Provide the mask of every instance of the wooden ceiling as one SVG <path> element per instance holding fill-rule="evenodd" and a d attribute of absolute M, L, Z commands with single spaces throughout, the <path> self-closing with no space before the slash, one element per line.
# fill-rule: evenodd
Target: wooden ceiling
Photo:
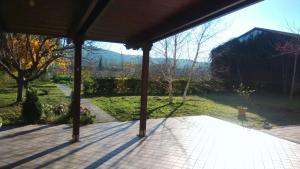
<path fill-rule="evenodd" d="M 127 47 L 136 49 L 141 47 L 145 43 L 154 42 L 208 21 L 252 4 L 262 0 L 75 0 L 0 0 L 0 29 L 3 31 L 58 36 L 73 38 L 77 36 L 81 36 L 88 40 L 94 40 L 111 42 L 124 43 Z"/>

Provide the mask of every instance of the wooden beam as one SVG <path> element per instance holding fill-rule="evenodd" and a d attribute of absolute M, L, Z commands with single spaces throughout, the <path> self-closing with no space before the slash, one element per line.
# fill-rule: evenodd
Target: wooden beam
<path fill-rule="evenodd" d="M 146 120 L 148 115 L 147 110 L 147 104 L 148 88 L 148 84 L 149 66 L 149 55 L 152 45 L 153 44 L 145 44 L 142 49 L 143 49 L 143 55 L 142 68 L 142 72 L 141 79 L 142 77 L 141 86 L 141 99 L 140 118 L 140 124 L 139 135 L 140 137 L 144 137 L 146 133 Z"/>
<path fill-rule="evenodd" d="M 81 19 L 80 18 L 78 22 L 76 22 L 75 21 L 71 28 L 70 32 L 71 36 L 75 37 L 81 35 L 79 36 L 84 36 L 85 34 L 96 20 L 98 16 L 100 16 L 103 11 L 108 4 L 109 2 L 109 0 L 92 0 L 92 1 L 90 4 L 87 8 L 85 12 L 83 12 Z M 75 18 L 76 21 L 79 19 L 77 18 Z"/>
<path fill-rule="evenodd" d="M 75 45 L 74 72 L 74 82 L 73 80 L 74 85 L 74 89 L 72 97 L 72 105 L 71 110 L 72 108 L 73 122 L 73 140 L 74 142 L 78 142 L 79 141 L 79 137 L 80 119 L 80 102 L 81 82 L 81 72 L 82 50 L 82 46 L 83 42 L 84 42 L 82 38 L 77 38 L 79 39 L 74 39 L 73 41 Z"/>
<path fill-rule="evenodd" d="M 194 4 L 190 7 L 182 11 L 179 11 L 176 15 L 172 16 L 158 24 L 128 39 L 126 43 L 126 47 L 136 49 L 143 47 L 139 44 L 143 44 L 146 42 L 151 42 L 153 43 L 160 40 L 191 28 L 216 18 L 222 16 L 239 9 L 260 1 L 262 0 L 238 0 L 240 1 L 232 0 L 221 1 L 219 0 L 208 0 L 204 1 L 200 1 L 196 4 Z"/>

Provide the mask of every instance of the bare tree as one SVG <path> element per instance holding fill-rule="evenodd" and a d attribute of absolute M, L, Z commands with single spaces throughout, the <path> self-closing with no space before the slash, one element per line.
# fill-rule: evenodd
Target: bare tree
<path fill-rule="evenodd" d="M 220 31 L 216 29 L 216 25 L 219 23 L 216 21 L 214 22 L 210 22 L 202 25 L 196 28 L 191 31 L 190 38 L 187 42 L 187 53 L 188 57 L 192 59 L 193 61 L 189 69 L 188 70 L 188 77 L 186 85 L 184 90 L 183 97 L 183 103 L 186 99 L 186 96 L 191 82 L 194 71 L 196 65 L 200 55 L 202 51 L 202 48 L 206 47 L 206 45 L 212 38 L 216 37 L 216 36 Z M 190 45 L 190 42 L 194 43 L 193 44 L 193 45 Z M 193 46 L 192 51 L 191 53 L 191 46 Z"/>
<path fill-rule="evenodd" d="M 160 80 L 162 79 L 167 82 L 167 85 L 162 87 L 166 87 L 168 92 L 169 99 L 169 103 L 173 103 L 173 83 L 175 79 L 176 76 L 177 62 L 181 55 L 182 50 L 185 44 L 185 39 L 187 39 L 188 35 L 188 33 L 184 32 L 185 33 L 178 34 L 173 36 L 169 38 L 167 38 L 159 42 L 154 45 L 154 49 L 155 53 L 159 56 L 163 56 L 164 60 L 160 63 L 153 64 L 158 68 L 159 72 L 160 70 L 161 76 L 156 80 Z M 164 83 L 161 84 L 164 85 Z"/>

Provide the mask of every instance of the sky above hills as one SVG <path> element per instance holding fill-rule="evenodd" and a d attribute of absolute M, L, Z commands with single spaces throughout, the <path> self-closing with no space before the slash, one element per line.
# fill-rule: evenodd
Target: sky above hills
<path fill-rule="evenodd" d="M 212 40 L 207 44 L 203 50 L 200 60 L 207 60 L 209 55 L 209 51 L 215 47 L 231 39 L 239 36 L 255 27 L 258 27 L 276 30 L 290 32 L 289 26 L 290 27 L 296 28 L 300 29 L 300 0 L 265 0 L 261 2 L 235 12 L 225 16 L 219 19 L 218 25 L 222 31 Z M 136 55 L 140 55 L 143 53 L 141 51 L 131 50 L 126 50 L 123 44 L 105 43 L 101 43 L 100 47 L 117 52 L 127 54 Z"/>

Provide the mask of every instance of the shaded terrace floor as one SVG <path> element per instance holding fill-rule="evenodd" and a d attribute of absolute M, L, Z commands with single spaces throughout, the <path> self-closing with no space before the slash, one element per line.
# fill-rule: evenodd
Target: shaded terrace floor
<path fill-rule="evenodd" d="M 69 143 L 72 129 L 66 125 L 49 126 L 39 125 L 34 125 L 5 130 L 0 132 L 0 167 L 13 168 L 116 168 L 146 168 L 198 168 L 206 168 L 210 169 L 217 168 L 239 169 L 246 168 L 283 168 L 287 169 L 292 168 L 300 168 L 300 144 L 281 139 L 262 132 L 241 127 L 230 123 L 206 116 L 192 116 L 190 117 L 184 117 L 150 120 L 148 122 L 148 137 L 141 139 L 136 136 L 138 129 L 138 122 L 126 122 L 124 123 L 116 122 L 97 124 L 86 126 L 81 128 L 81 142 L 73 144 Z"/>

